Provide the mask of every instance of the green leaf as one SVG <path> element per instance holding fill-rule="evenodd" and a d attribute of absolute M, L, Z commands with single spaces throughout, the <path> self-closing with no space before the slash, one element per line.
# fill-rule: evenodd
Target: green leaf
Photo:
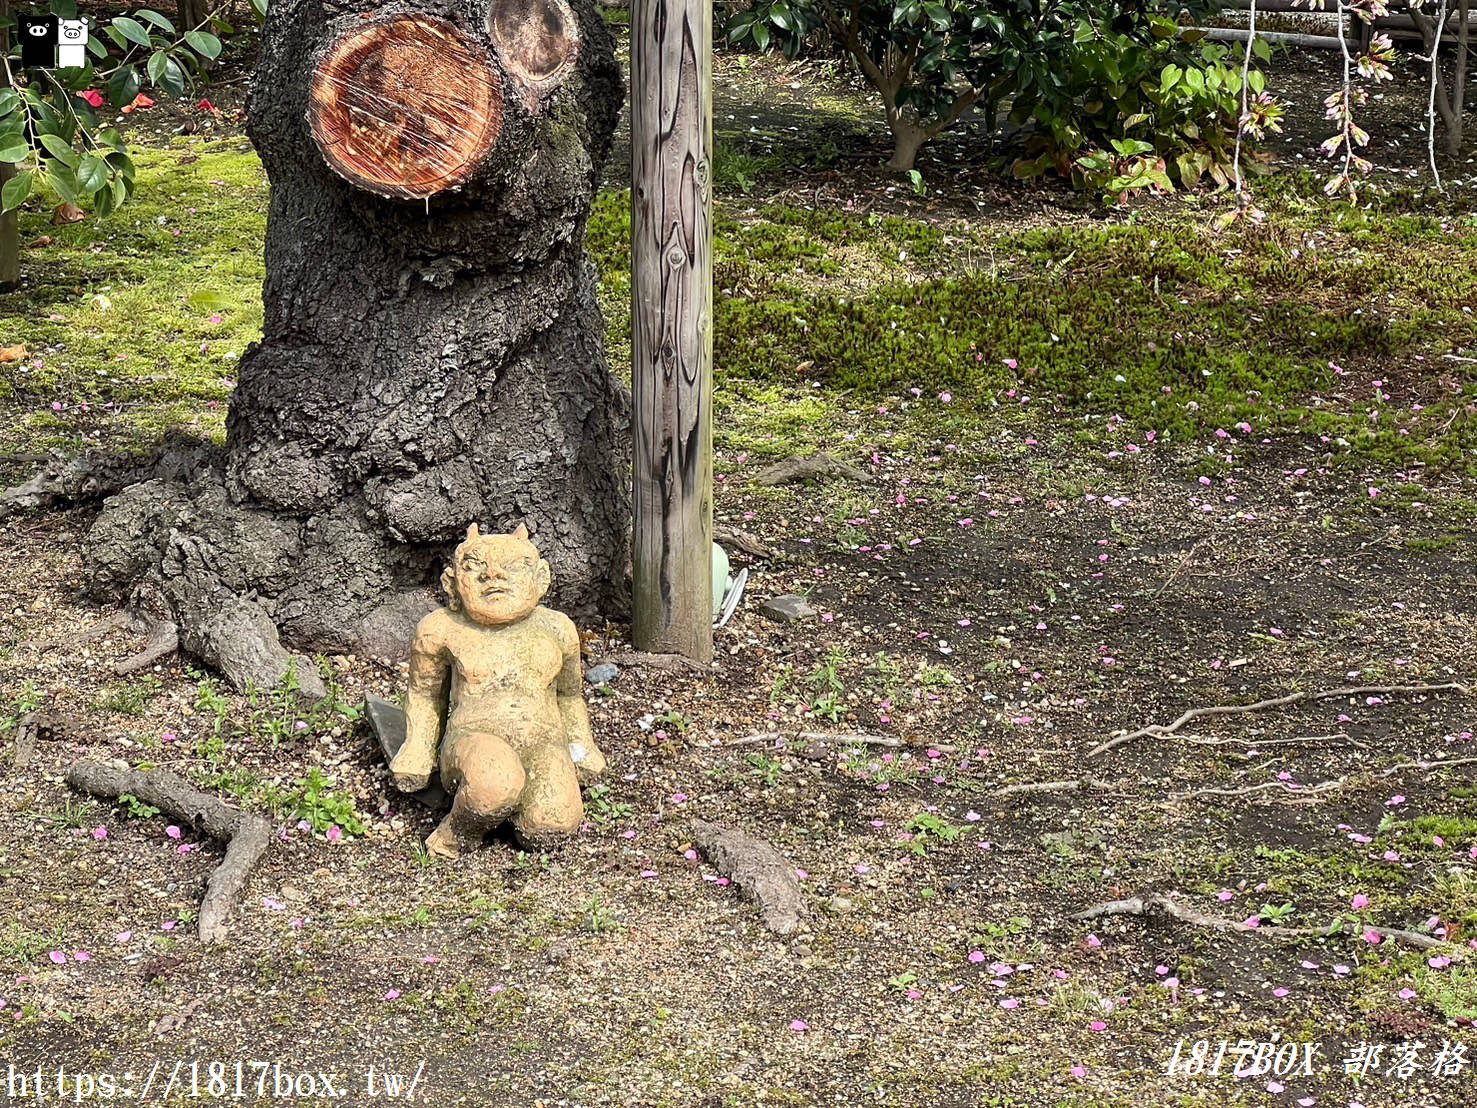
<path fill-rule="evenodd" d="M 119 177 L 115 177 L 110 182 L 110 189 L 113 210 L 120 207 L 124 202 L 129 194 L 129 188 L 125 180 Z"/>
<path fill-rule="evenodd" d="M 21 142 L 4 145 L 0 145 L 0 162 L 9 163 L 18 163 L 28 158 L 32 152 L 30 146 Z M 11 141 L 7 138 L 6 142 Z"/>
<path fill-rule="evenodd" d="M 214 60 L 220 55 L 222 48 L 222 43 L 214 34 L 193 30 L 186 33 L 184 37 L 187 44 L 198 53 L 210 60 Z M 786 27 L 774 16 L 781 8 L 777 4 L 775 9 L 771 14 L 771 19 L 782 27 Z M 788 16 L 788 10 L 783 13 Z"/>
<path fill-rule="evenodd" d="M 75 168 L 79 161 L 78 156 L 69 143 L 54 134 L 43 134 L 38 136 L 40 143 L 52 157 L 68 167 Z"/>
<path fill-rule="evenodd" d="M 219 311 L 231 307 L 231 302 L 226 295 L 216 290 L 204 289 L 190 295 L 187 302 L 190 307 L 198 310 Z"/>
<path fill-rule="evenodd" d="M 115 151 L 122 151 L 126 149 L 125 143 L 121 135 L 115 128 L 109 127 L 98 132 L 96 136 L 97 141 Z"/>
<path fill-rule="evenodd" d="M 77 204 L 80 198 L 77 178 L 71 168 L 53 163 L 48 166 L 46 176 L 47 183 L 63 202 Z"/>
<path fill-rule="evenodd" d="M 136 20 L 126 16 L 117 16 L 112 19 L 111 26 L 117 29 L 124 37 L 128 41 L 143 47 L 148 48 L 152 46 L 152 42 L 148 33 L 144 26 Z"/>
<path fill-rule="evenodd" d="M 148 22 L 168 34 L 173 35 L 175 31 L 174 24 L 163 15 L 152 10 L 142 9 L 135 13 L 139 18 Z"/>
<path fill-rule="evenodd" d="M 768 27 L 764 24 L 760 23 L 756 23 L 753 28 L 753 39 L 761 51 L 767 49 L 770 41 L 770 32 Z"/>
<path fill-rule="evenodd" d="M 0 89 L 0 116 L 5 116 L 16 110 L 20 102 L 20 97 L 17 92 L 9 88 Z"/>
<path fill-rule="evenodd" d="M 1259 95 L 1264 91 L 1266 81 L 1265 74 L 1259 70 L 1249 70 L 1247 80 L 1249 87 L 1253 93 Z"/>
<path fill-rule="evenodd" d="M 109 178 L 108 166 L 102 158 L 92 154 L 85 154 L 77 171 L 77 178 L 80 190 L 85 193 L 95 193 L 106 186 Z"/>
<path fill-rule="evenodd" d="M 141 80 L 136 68 L 132 63 L 121 67 L 113 74 L 108 83 L 107 90 L 108 100 L 117 108 L 129 103 L 137 96 L 141 86 Z"/>
<path fill-rule="evenodd" d="M 107 57 L 107 50 L 101 39 L 95 36 L 90 35 L 86 44 L 87 51 L 96 59 L 103 59 Z"/>
<path fill-rule="evenodd" d="M 163 75 L 159 83 L 161 88 L 170 95 L 176 97 L 182 97 L 186 90 L 186 81 L 184 73 L 179 64 L 173 56 L 167 56 Z"/>
<path fill-rule="evenodd" d="M 159 84 L 163 76 L 168 59 L 167 52 L 160 50 L 154 53 L 149 57 L 146 68 L 148 79 L 155 84 Z"/>
<path fill-rule="evenodd" d="M 940 30 L 947 30 L 952 25 L 952 18 L 947 8 L 941 3 L 931 2 L 923 5 L 923 10 L 935 27 Z"/>
<path fill-rule="evenodd" d="M 24 171 L 19 173 L 10 180 L 6 182 L 0 192 L 0 211 L 10 211 L 20 206 L 31 193 L 33 182 L 33 173 L 29 171 Z"/>
<path fill-rule="evenodd" d="M 251 0 L 252 7 L 258 17 L 264 20 L 267 14 L 267 0 Z"/>
<path fill-rule="evenodd" d="M 1259 59 L 1264 62 L 1269 62 L 1271 59 L 1271 52 L 1267 41 L 1259 37 L 1252 40 L 1252 46 L 1253 54 Z"/>

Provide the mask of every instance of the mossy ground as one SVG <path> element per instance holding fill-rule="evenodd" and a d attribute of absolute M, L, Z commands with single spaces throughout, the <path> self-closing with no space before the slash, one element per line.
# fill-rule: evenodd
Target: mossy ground
<path fill-rule="evenodd" d="M 1474 529 L 1473 224 L 1460 213 L 1399 198 L 1366 212 L 1318 206 L 1308 181 L 1265 181 L 1266 225 L 1214 235 L 1210 200 L 1161 205 L 1108 221 L 1065 198 L 995 184 L 982 216 L 974 193 L 915 190 L 838 168 L 821 185 L 788 167 L 785 136 L 751 136 L 742 117 L 719 132 L 743 162 L 720 185 L 715 269 L 717 517 L 771 543 L 709 678 L 631 670 L 589 700 L 613 773 L 588 799 L 588 824 L 561 853 L 533 857 L 501 840 L 449 867 L 419 846 L 433 818 L 395 793 L 353 704 L 403 689 L 404 674 L 351 658 L 324 659 L 340 702 L 300 717 L 284 698 L 227 696 L 175 659 L 126 680 L 109 669 L 140 642 L 75 599 L 88 509 L 13 519 L 0 559 L 0 737 L 34 709 L 46 725 L 33 763 L 0 783 L 0 902 L 24 906 L 0 920 L 0 1058 L 78 1070 L 259 1057 L 301 1071 L 425 1070 L 427 1103 L 1052 1105 L 1280 1104 L 1467 1105 L 1472 1074 L 1346 1077 L 1341 1060 L 1355 1042 L 1474 1042 L 1477 809 L 1469 766 L 1393 767 L 1473 755 L 1474 697 L 1366 695 L 1223 719 L 1089 760 L 1084 753 L 1109 734 L 1202 706 L 1345 685 L 1472 681 Z M 264 188 L 254 157 L 230 140 L 166 143 L 141 152 L 139 196 L 113 220 L 54 229 L 36 207 L 23 214 L 29 287 L 0 301 L 0 347 L 24 341 L 27 359 L 0 368 L 0 434 L 10 455 L 93 443 L 140 449 L 168 427 L 219 435 L 233 359 L 257 331 Z M 167 819 L 77 799 L 59 775 L 84 754 L 163 765 L 269 815 L 282 828 L 223 949 L 199 946 L 190 925 L 218 846 L 166 833 Z M 779 942 L 689 849 L 693 815 L 764 833 L 806 872 L 806 929 Z M 1158 920 L 1070 918 L 1088 904 L 1157 891 L 1229 920 L 1287 912 L 1290 925 L 1445 926 L 1452 963 L 1351 936 L 1288 942 Z M 1313 1081 L 1165 1076 L 1178 1039 L 1320 1041 L 1322 1065 Z M 623 192 L 601 195 L 590 231 L 618 371 L 627 355 Z M 859 464 L 870 480 L 768 490 L 751 482 L 764 464 L 817 447 Z M 790 628 L 761 619 L 760 601 L 802 591 L 822 614 Z M 759 743 L 755 732 L 869 733 L 900 745 Z M 999 787 L 1083 776 L 1105 786 L 1002 798 Z M 366 833 L 328 838 L 351 804 Z M 619 627 L 591 638 L 592 657 L 618 646 Z M 1186 794 L 1267 785 L 1238 797 Z"/>

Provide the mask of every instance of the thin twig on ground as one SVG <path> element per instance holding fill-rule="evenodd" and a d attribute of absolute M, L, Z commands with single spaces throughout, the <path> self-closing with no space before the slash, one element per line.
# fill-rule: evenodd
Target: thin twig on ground
<path fill-rule="evenodd" d="M 1330 928 L 1297 928 L 1271 925 L 1251 927 L 1244 923 L 1204 914 L 1179 904 L 1162 893 L 1146 897 L 1136 897 L 1099 904 L 1074 914 L 1071 919 L 1084 921 L 1109 916 L 1127 915 L 1149 917 L 1161 914 L 1182 922 L 1223 932 L 1249 933 L 1274 938 L 1292 938 L 1301 939 L 1349 934 L 1365 930 L 1374 932 L 1384 940 L 1391 940 L 1425 950 L 1441 948 L 1447 944 L 1442 939 L 1409 930 L 1346 922 Z"/>
<path fill-rule="evenodd" d="M 1018 795 L 1076 791 L 1082 789 L 1097 789 L 1110 792 L 1126 787 L 1124 782 L 1111 782 L 1089 777 L 1079 779 L 1021 783 L 1004 786 L 993 790 L 993 795 L 999 797 Z"/>
<path fill-rule="evenodd" d="M 1338 790 L 1347 784 L 1348 776 L 1311 785 L 1304 785 L 1276 780 L 1253 785 L 1230 788 L 1208 787 L 1172 794 L 1168 800 L 1184 800 L 1205 797 L 1230 797 L 1247 795 L 1270 790 L 1280 790 L 1296 797 L 1309 797 Z"/>
<path fill-rule="evenodd" d="M 226 922 L 252 870 L 270 844 L 272 826 L 262 817 L 233 809 L 169 771 L 132 769 L 126 765 L 84 761 L 73 765 L 66 773 L 66 781 L 74 788 L 94 796 L 112 799 L 128 794 L 227 844 L 222 863 L 211 873 L 199 912 L 199 936 L 203 943 L 218 943 L 226 937 Z"/>
<path fill-rule="evenodd" d="M 1361 748 L 1367 748 L 1368 744 L 1352 739 L 1347 733 L 1333 733 L 1324 735 L 1307 735 L 1256 740 L 1250 740 L 1239 738 L 1207 738 L 1195 736 L 1181 735 L 1182 740 L 1195 745 L 1210 746 L 1235 746 L 1255 749 L 1268 746 L 1278 745 L 1342 741 Z"/>
<path fill-rule="evenodd" d="M 1302 702 L 1360 695 L 1376 695 L 1417 694 L 1453 691 L 1465 695 L 1470 694 L 1470 687 L 1460 683 L 1449 683 L 1403 686 L 1356 686 L 1309 692 L 1300 692 L 1243 705 L 1220 705 L 1192 708 L 1168 725 L 1151 724 L 1108 740 L 1089 751 L 1086 757 L 1095 757 L 1141 737 L 1170 735 L 1190 721 L 1206 717 L 1248 713 Z"/>

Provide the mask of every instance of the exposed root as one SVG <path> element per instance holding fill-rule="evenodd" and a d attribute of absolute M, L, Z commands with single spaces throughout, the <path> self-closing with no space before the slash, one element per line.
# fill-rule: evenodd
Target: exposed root
<path fill-rule="evenodd" d="M 199 913 L 199 936 L 204 944 L 224 941 L 227 920 L 251 872 L 271 842 L 271 827 L 264 818 L 227 807 L 222 801 L 199 790 L 174 774 L 163 770 L 138 770 L 119 764 L 84 762 L 73 765 L 65 774 L 69 785 L 93 796 L 113 799 L 128 793 L 227 844 L 224 858 L 209 879 Z"/>
<path fill-rule="evenodd" d="M 802 896 L 795 868 L 779 851 L 766 841 L 744 832 L 725 828 L 717 824 L 693 820 L 694 841 L 720 872 L 729 878 L 759 904 L 765 926 L 776 934 L 789 935 L 797 929 L 803 909 Z"/>
<path fill-rule="evenodd" d="M 854 466 L 838 459 L 823 450 L 808 457 L 793 457 L 777 463 L 767 468 L 754 477 L 754 482 L 761 485 L 772 486 L 813 479 L 818 480 L 837 476 L 864 483 L 873 480 L 869 474 Z"/>
<path fill-rule="evenodd" d="M 155 623 L 145 647 L 138 653 L 114 664 L 114 674 L 125 676 L 146 668 L 176 652 L 179 646 L 178 627 L 171 621 L 161 619 Z"/>
<path fill-rule="evenodd" d="M 1164 916 L 1192 925 L 1222 932 L 1250 933 L 1273 938 L 1303 939 L 1346 935 L 1367 930 L 1378 934 L 1382 939 L 1403 943 L 1423 950 L 1438 949 L 1446 945 L 1444 941 L 1432 936 L 1408 930 L 1350 923 L 1328 928 L 1297 928 L 1271 925 L 1251 927 L 1244 923 L 1204 914 L 1178 904 L 1162 893 L 1146 897 L 1136 897 L 1095 905 L 1071 916 L 1075 920 L 1090 920 L 1108 916 L 1128 915 L 1145 917 Z"/>
<path fill-rule="evenodd" d="M 13 761 L 14 769 L 18 771 L 25 769 L 34 754 L 39 730 L 37 713 L 33 712 L 25 712 L 18 721 L 16 727 Z"/>
<path fill-rule="evenodd" d="M 1428 771 L 1464 765 L 1477 764 L 1477 757 L 1467 757 L 1455 759 L 1430 761 L 1410 761 L 1398 763 L 1384 770 L 1381 775 L 1387 777 L 1402 770 L 1413 769 L 1424 771 Z"/>
<path fill-rule="evenodd" d="M 207 466 L 218 449 L 210 443 L 171 433 L 154 453 L 140 457 L 91 450 L 71 459 L 54 451 L 36 474 L 21 484 L 8 489 L 0 489 L 0 519 L 27 510 L 101 499 L 128 486 L 153 477 L 175 477 L 191 474 Z"/>
<path fill-rule="evenodd" d="M 1151 724 L 1108 740 L 1089 751 L 1086 757 L 1095 757 L 1142 737 L 1151 736 L 1161 737 L 1173 734 L 1187 723 L 1200 718 L 1248 713 L 1302 702 L 1360 695 L 1414 695 L 1450 691 L 1466 695 L 1471 692 L 1467 684 L 1449 683 L 1406 686 L 1361 686 L 1309 692 L 1300 692 L 1243 705 L 1221 705 L 1191 708 L 1169 725 Z"/>
<path fill-rule="evenodd" d="M 766 559 L 773 557 L 773 551 L 753 535 L 739 529 L 715 524 L 713 530 L 714 541 L 722 545 L 736 549 L 752 557 Z"/>

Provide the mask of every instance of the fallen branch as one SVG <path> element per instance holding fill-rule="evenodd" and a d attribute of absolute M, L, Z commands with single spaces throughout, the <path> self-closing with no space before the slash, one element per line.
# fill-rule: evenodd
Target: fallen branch
<path fill-rule="evenodd" d="M 1254 785 L 1231 788 L 1209 787 L 1173 794 L 1166 799 L 1173 801 L 1215 796 L 1222 797 L 1230 797 L 1247 795 L 1270 790 L 1280 790 L 1298 797 L 1311 796 L 1334 791 L 1344 787 L 1349 780 L 1346 776 L 1337 779 L 1306 786 L 1275 780 Z"/>
<path fill-rule="evenodd" d="M 1015 795 L 1067 792 L 1093 788 L 1111 792 L 1124 787 L 1124 782 L 1109 782 L 1090 777 L 1061 781 L 1030 782 L 1005 786 L 994 790 L 993 795 L 1001 797 Z"/>
<path fill-rule="evenodd" d="M 1141 737 L 1150 736 L 1162 737 L 1172 734 L 1187 723 L 1200 718 L 1247 713 L 1309 701 L 1361 695 L 1417 694 L 1453 691 L 1466 695 L 1470 693 L 1468 685 L 1452 683 L 1405 686 L 1368 686 L 1346 687 L 1329 690 L 1296 693 L 1243 705 L 1221 705 L 1191 708 L 1169 725 L 1151 724 L 1102 743 L 1088 752 L 1087 757 L 1095 757 Z"/>
<path fill-rule="evenodd" d="M 772 486 L 811 479 L 821 480 L 828 477 L 837 476 L 860 482 L 869 482 L 873 479 L 869 474 L 850 464 L 840 460 L 824 451 L 819 451 L 813 455 L 803 458 L 797 457 L 786 459 L 767 468 L 754 477 L 754 482 L 761 485 Z"/>
<path fill-rule="evenodd" d="M 179 646 L 178 629 L 175 623 L 161 619 L 155 624 L 143 649 L 135 655 L 114 664 L 114 673 L 120 676 L 125 676 L 146 668 L 176 652 Z"/>
<path fill-rule="evenodd" d="M 1297 928 L 1278 926 L 1249 926 L 1245 923 L 1204 914 L 1178 904 L 1162 893 L 1147 897 L 1136 897 L 1099 904 L 1074 914 L 1071 918 L 1075 920 L 1090 920 L 1108 916 L 1128 915 L 1146 917 L 1161 915 L 1186 923 L 1223 932 L 1253 933 L 1274 938 L 1297 938 L 1328 937 L 1368 930 L 1388 939 L 1425 950 L 1441 948 L 1446 945 L 1443 940 L 1414 931 L 1351 923 L 1345 923 L 1329 928 Z"/>
<path fill-rule="evenodd" d="M 760 905 L 762 919 L 766 927 L 777 934 L 788 935 L 797 929 L 802 912 L 802 895 L 794 866 L 769 843 L 750 834 L 700 820 L 693 820 L 694 841 L 718 870 Z"/>
<path fill-rule="evenodd" d="M 1384 770 L 1381 775 L 1387 777 L 1401 770 L 1408 769 L 1414 769 L 1425 771 L 1472 764 L 1477 764 L 1477 756 L 1456 759 L 1429 761 L 1415 761 L 1398 763 Z"/>
<path fill-rule="evenodd" d="M 66 780 L 71 786 L 90 795 L 112 799 L 128 794 L 227 844 L 224 859 L 210 876 L 199 912 L 199 936 L 203 943 L 222 942 L 226 934 L 226 921 L 251 872 L 271 842 L 271 827 L 264 818 L 227 807 L 222 801 L 199 790 L 176 775 L 164 770 L 138 770 L 119 764 L 84 762 L 75 764 L 67 771 Z"/>
<path fill-rule="evenodd" d="M 1361 748 L 1367 748 L 1367 744 L 1353 739 L 1345 733 L 1334 733 L 1323 735 L 1308 735 L 1250 741 L 1239 738 L 1209 738 L 1186 736 L 1180 736 L 1183 740 L 1195 745 L 1212 746 L 1227 746 L 1246 747 L 1255 749 L 1275 745 L 1344 741 Z"/>

